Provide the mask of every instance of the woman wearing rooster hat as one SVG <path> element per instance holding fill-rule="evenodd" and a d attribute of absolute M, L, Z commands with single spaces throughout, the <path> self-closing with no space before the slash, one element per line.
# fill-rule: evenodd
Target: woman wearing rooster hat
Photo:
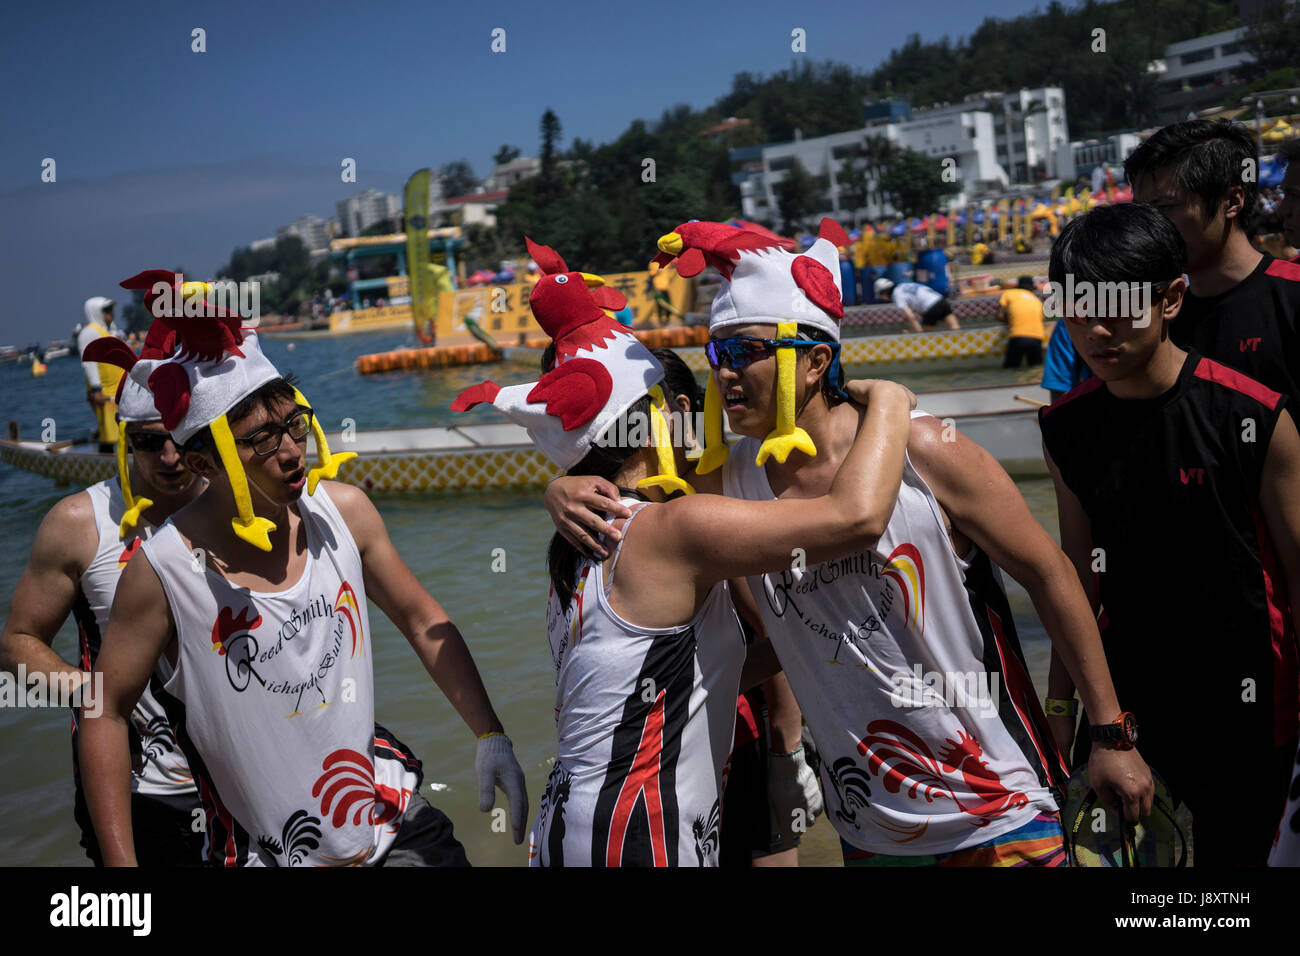
<path fill-rule="evenodd" d="M 617 485 L 629 512 L 618 543 L 606 560 L 586 560 L 558 534 L 548 554 L 552 584 L 547 613 L 548 638 L 556 670 L 557 755 L 530 842 L 530 864 L 542 866 L 716 865 L 721 781 L 732 742 L 736 697 L 746 650 L 726 579 L 839 555 L 873 543 L 893 507 L 907 430 L 911 393 L 891 383 L 864 383 L 856 393 L 869 401 L 838 478 L 822 497 L 800 502 L 746 502 L 696 494 L 684 479 L 686 439 L 669 424 L 663 367 L 645 347 L 601 309 L 619 309 L 621 296 L 600 287 L 600 278 L 569 270 L 555 251 L 528 241 L 529 252 L 544 271 L 529 300 L 538 322 L 553 338 L 551 367 L 537 383 L 501 388 L 489 382 L 466 389 L 452 406 L 457 411 L 487 402 L 527 429 L 534 443 L 558 466 L 575 473 L 600 475 Z"/>
<path fill-rule="evenodd" d="M 1057 816 L 1059 786 L 1067 776 L 1026 673 L 996 561 L 1025 586 L 1084 697 L 1089 714 L 1121 715 L 1093 619 L 1070 562 L 1031 515 L 1010 479 L 984 450 L 921 411 L 914 411 L 896 503 L 881 534 L 846 560 L 808 559 L 806 565 L 750 577 L 766 630 L 819 747 L 828 816 L 841 836 L 846 864 L 1064 865 L 1064 835 Z M 840 302 L 836 246 L 846 244 L 842 229 L 826 219 L 819 238 L 803 255 L 794 255 L 760 236 L 720 223 L 687 222 L 660 240 L 661 263 L 676 258 L 679 273 L 689 276 L 712 263 L 727 279 L 712 305 L 705 449 L 697 472 L 721 471 L 726 495 L 756 502 L 803 504 L 840 482 L 861 413 L 842 401 L 838 365 Z M 1093 748 L 1092 783 L 1135 820 L 1151 810 L 1151 775 L 1128 739 Z M 587 479 L 559 479 L 548 493 L 548 506 L 570 540 L 607 524 L 581 507 L 597 488 Z M 721 441 L 723 409 L 733 430 L 746 437 L 732 450 Z M 730 524 L 717 530 L 724 542 L 735 534 Z"/>
<path fill-rule="evenodd" d="M 308 400 L 261 353 L 256 334 L 235 315 L 204 305 L 205 317 L 160 318 L 175 334 L 177 351 L 171 358 L 135 361 L 128 376 L 150 388 L 164 425 L 184 448 L 186 465 L 209 481 L 206 490 L 147 542 L 123 574 L 96 669 L 103 674 L 104 714 L 84 720 L 80 751 L 88 803 L 107 865 L 130 865 L 136 857 L 126 798 L 126 718 L 147 683 L 156 691 L 194 773 L 205 815 L 204 860 L 212 865 L 465 865 L 465 856 L 448 820 L 420 797 L 421 763 L 403 744 L 376 723 L 367 596 L 389 615 L 479 740 L 476 761 L 481 810 L 491 809 L 495 784 L 507 791 L 516 842 L 521 842 L 527 807 L 523 776 L 460 633 L 395 551 L 380 516 L 362 491 L 328 480 L 352 454 L 332 455 Z M 154 271 L 136 277 L 151 299 L 172 293 L 173 275 Z M 308 432 L 315 436 L 319 461 L 310 469 L 304 457 Z"/>

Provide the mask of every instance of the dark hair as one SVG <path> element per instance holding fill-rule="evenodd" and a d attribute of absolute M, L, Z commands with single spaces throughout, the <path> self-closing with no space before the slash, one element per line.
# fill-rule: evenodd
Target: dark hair
<path fill-rule="evenodd" d="M 1239 185 L 1243 190 L 1242 224 L 1255 207 L 1257 196 L 1258 154 L 1254 138 L 1244 126 L 1227 120 L 1193 120 L 1167 126 L 1159 130 L 1133 151 L 1123 164 L 1129 183 L 1136 184 L 1139 177 L 1167 169 L 1173 170 L 1175 181 L 1180 188 L 1198 196 L 1206 217 L 1212 217 L 1230 189 Z M 1252 168 L 1256 174 L 1247 181 L 1242 177 L 1245 168 Z"/>
<path fill-rule="evenodd" d="M 291 373 L 285 376 L 274 379 L 264 384 L 234 405 L 225 413 L 228 423 L 235 423 L 246 417 L 259 407 L 269 414 L 274 405 L 287 401 L 296 401 L 295 390 L 297 378 Z M 210 427 L 206 426 L 185 442 L 184 451 L 201 451 L 214 443 Z"/>
<path fill-rule="evenodd" d="M 837 388 L 842 388 L 844 380 L 843 364 L 839 364 L 837 377 L 833 382 L 829 371 L 820 378 L 821 393 L 828 405 L 832 407 L 846 400 L 838 393 Z M 800 338 L 829 344 L 834 352 L 838 344 L 832 336 L 824 331 L 810 326 L 798 325 L 796 334 Z M 816 346 L 797 346 L 795 350 L 797 355 L 801 357 L 811 351 Z"/>
<path fill-rule="evenodd" d="M 682 358 L 672 348 L 658 347 L 650 350 L 664 367 L 666 392 L 671 392 L 674 397 L 684 395 L 688 397 L 692 415 L 703 410 L 703 391 L 693 373 Z"/>
<path fill-rule="evenodd" d="M 574 579 L 582 559 L 578 551 L 557 532 L 553 536 L 549 545 L 547 558 L 549 574 L 562 610 L 567 611 L 572 599 L 575 584 Z M 629 459 L 642 448 L 611 443 L 594 443 L 584 458 L 565 473 L 569 475 L 589 475 L 611 480 Z M 629 423 L 648 420 L 652 403 L 649 395 L 644 395 L 632 404 L 617 423 L 606 433 L 615 436 L 625 436 L 636 431 Z M 554 365 L 556 348 L 553 341 L 544 351 L 541 362 L 542 373 L 549 372 Z M 669 389 L 665 387 L 665 397 L 671 401 Z"/>
<path fill-rule="evenodd" d="M 1035 291 L 1035 288 L 1032 276 L 1024 275 L 1017 278 L 1017 288 L 1030 291 Z"/>
<path fill-rule="evenodd" d="M 1152 206 L 1136 203 L 1099 207 L 1066 225 L 1051 248 L 1049 275 L 1052 282 L 1064 285 L 1066 274 L 1073 274 L 1075 282 L 1161 282 L 1180 277 L 1185 266 L 1186 247 L 1181 235 L 1171 221 Z"/>
<path fill-rule="evenodd" d="M 1277 157 L 1285 161 L 1288 166 L 1295 163 L 1300 160 L 1300 135 L 1284 141 L 1279 147 L 1277 151 Z"/>

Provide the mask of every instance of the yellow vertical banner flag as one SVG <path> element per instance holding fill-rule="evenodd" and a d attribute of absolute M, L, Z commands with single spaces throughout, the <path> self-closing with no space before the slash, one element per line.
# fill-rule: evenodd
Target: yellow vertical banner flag
<path fill-rule="evenodd" d="M 429 195 L 431 171 L 428 167 L 415 172 L 408 180 L 405 187 L 404 202 L 407 270 L 409 282 L 410 306 L 416 333 L 421 342 L 431 345 L 436 339 L 435 322 L 438 300 L 437 283 L 433 272 L 430 268 L 428 226 Z"/>

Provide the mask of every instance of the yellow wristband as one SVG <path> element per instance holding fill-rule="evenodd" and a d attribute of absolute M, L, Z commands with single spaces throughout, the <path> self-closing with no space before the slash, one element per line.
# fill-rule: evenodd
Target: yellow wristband
<path fill-rule="evenodd" d="M 1075 717 L 1077 713 L 1078 703 L 1076 699 L 1064 699 L 1046 698 L 1044 702 L 1044 711 L 1047 716 Z"/>
<path fill-rule="evenodd" d="M 477 740 L 480 741 L 496 736 L 505 736 L 504 732 L 489 732 L 484 734 L 477 737 Z"/>

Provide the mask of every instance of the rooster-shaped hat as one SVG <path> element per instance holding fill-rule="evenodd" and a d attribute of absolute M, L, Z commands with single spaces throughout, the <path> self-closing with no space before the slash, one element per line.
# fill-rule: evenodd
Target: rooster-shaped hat
<path fill-rule="evenodd" d="M 193 306 L 195 297 L 202 300 L 212 287 L 205 283 L 185 283 L 174 273 L 164 270 L 146 270 L 120 283 L 123 288 L 146 290 L 144 304 L 156 318 L 149 334 L 158 348 L 136 359 L 124 342 L 102 338 L 88 347 L 103 350 L 90 357 L 128 369 L 122 385 L 122 401 L 128 401 L 128 379 L 149 396 L 155 411 L 149 419 L 161 418 L 174 440 L 182 445 L 207 426 L 210 430 L 220 459 L 230 481 L 239 515 L 231 521 L 236 535 L 261 550 L 271 551 L 269 536 L 276 524 L 254 514 L 247 481 L 225 413 L 265 384 L 282 376 L 261 351 L 255 329 L 244 327 L 239 315 L 205 302 L 201 308 L 185 308 L 186 302 Z M 330 454 L 322 427 L 313 415 L 312 427 L 318 450 L 318 464 L 308 472 L 307 492 L 312 495 L 320 479 L 336 477 L 339 464 L 356 456 L 353 452 Z M 295 400 L 306 409 L 312 406 L 295 387 Z M 124 461 L 124 452 L 119 450 L 119 461 Z M 133 408 L 139 396 L 129 402 Z"/>
<path fill-rule="evenodd" d="M 530 307 L 538 323 L 555 341 L 555 366 L 536 382 L 503 388 L 489 381 L 464 389 L 450 407 L 462 412 L 487 402 L 527 429 L 531 441 L 555 464 L 566 471 L 581 461 L 635 402 L 648 394 L 652 397 L 651 437 L 657 452 L 660 474 L 640 481 L 638 487 L 657 485 L 671 491 L 694 491 L 677 475 L 664 416 L 663 366 L 637 338 L 603 310 L 619 311 L 627 304 L 623 294 L 603 286 L 601 277 L 570 270 L 556 251 L 525 238 L 529 253 L 543 274 L 530 294 Z"/>
<path fill-rule="evenodd" d="M 167 358 L 175 349 L 175 333 L 160 322 L 155 322 L 147 334 L 140 358 L 136 356 L 127 343 L 113 336 L 103 336 L 91 342 L 83 352 L 83 360 L 114 365 L 128 372 L 141 360 L 159 360 Z M 116 417 L 120 423 L 157 421 L 161 418 L 148 388 L 125 373 L 120 380 L 114 398 L 117 408 Z M 120 536 L 124 537 L 137 524 L 142 513 L 154 503 L 151 499 L 133 497 L 127 460 L 126 430 L 119 427 L 116 445 L 116 454 L 119 482 L 126 508 L 119 525 Z"/>
<path fill-rule="evenodd" d="M 837 387 L 841 374 L 839 362 L 840 321 L 843 311 L 837 246 L 849 244 L 842 228 L 831 219 L 823 219 L 818 238 L 808 250 L 796 255 L 786 248 L 789 244 L 765 229 L 761 232 L 723 223 L 694 221 L 682 224 L 658 240 L 659 252 L 654 261 L 664 265 L 675 260 L 678 273 L 689 278 L 711 265 L 727 280 L 712 302 L 710 332 L 742 325 L 772 323 L 777 325 L 777 418 L 776 428 L 762 442 L 756 461 L 761 466 L 770 454 L 782 463 L 795 448 L 813 457 L 817 450 L 810 436 L 795 424 L 796 345 L 816 343 L 796 338 L 799 325 L 819 330 L 832 337 L 834 357 L 827 376 Z M 719 467 L 729 455 L 722 436 L 722 405 L 715 376 L 710 375 L 705 398 L 705 451 L 695 468 L 704 474 Z"/>

